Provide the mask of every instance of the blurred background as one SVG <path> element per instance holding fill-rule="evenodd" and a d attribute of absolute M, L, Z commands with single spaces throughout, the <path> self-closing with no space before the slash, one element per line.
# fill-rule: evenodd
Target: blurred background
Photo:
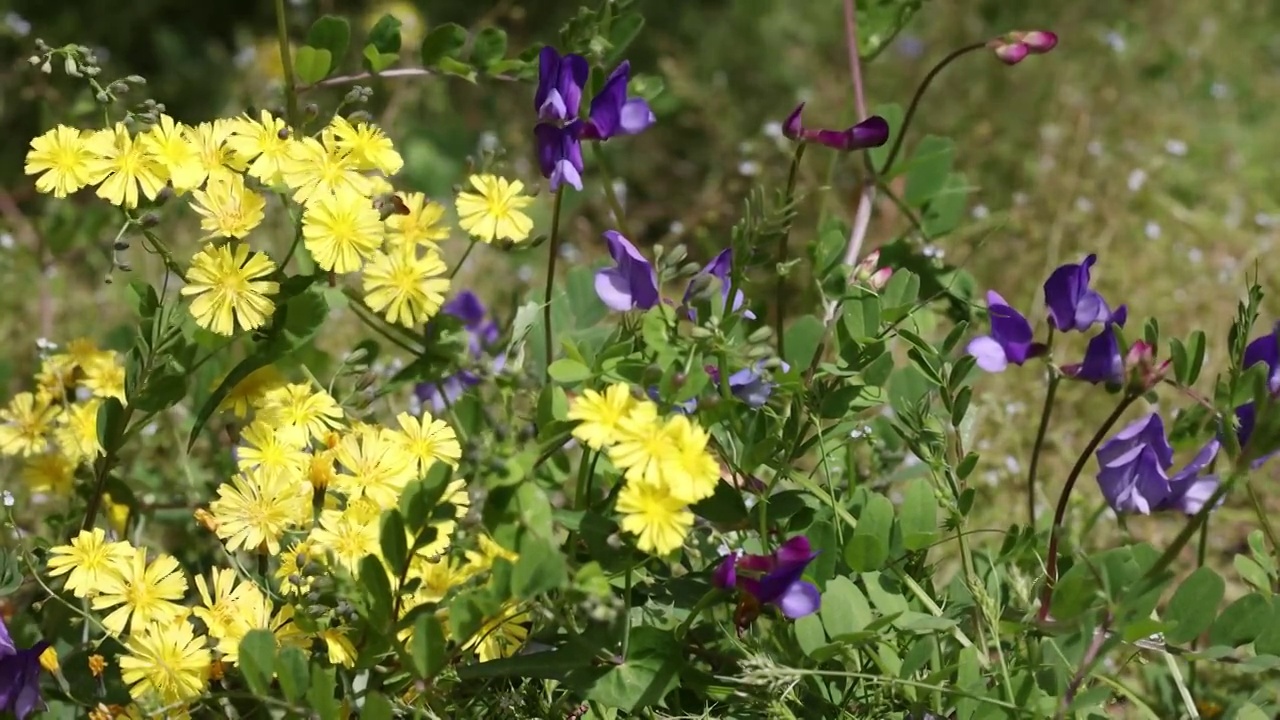
<path fill-rule="evenodd" d="M 1280 215 L 1274 167 L 1280 136 L 1280 17 L 1273 2 L 1186 0 L 1039 2 L 970 0 L 927 3 L 865 66 L 869 104 L 905 103 L 931 65 L 955 47 L 1015 29 L 1052 29 L 1062 40 L 1055 51 L 1007 68 L 985 52 L 971 55 L 945 71 L 933 87 L 907 140 L 908 149 L 928 132 L 956 140 L 956 165 L 970 185 L 962 228 L 919 249 L 921 255 L 971 272 L 979 292 L 991 287 L 1038 319 L 1039 287 L 1051 267 L 1097 252 L 1096 283 L 1113 304 L 1126 302 L 1137 321 L 1157 316 L 1165 336 L 1184 336 L 1195 327 L 1209 331 L 1209 365 L 1220 367 L 1228 324 L 1251 276 L 1270 286 L 1280 265 L 1275 251 Z M 280 69 L 272 4 L 263 0 L 187 1 L 19 0 L 0 6 L 0 244 L 0 384 L 16 392 L 37 365 L 37 338 L 63 343 L 84 334 L 117 347 L 130 339 L 125 283 L 106 284 L 117 211 L 96 201 L 52 202 L 37 194 L 21 170 L 28 140 L 58 122 L 100 126 L 102 114 L 83 82 L 29 65 L 37 36 L 54 47 L 73 42 L 94 47 L 111 78 L 135 73 L 148 79 L 144 91 L 180 120 L 193 123 L 258 107 L 280 107 Z M 750 187 L 781 188 L 791 153 L 778 125 L 799 100 L 807 100 L 806 122 L 844 128 L 854 116 L 840 1 L 699 0 L 678 3 L 638 0 L 648 24 L 628 52 L 634 72 L 661 79 L 665 89 L 653 102 L 660 121 L 648 133 L 609 144 L 608 157 L 638 245 L 687 243 L 691 257 L 704 261 L 724 246 Z M 370 111 L 385 125 L 407 160 L 399 185 L 447 201 L 478 153 L 501 150 L 506 173 L 542 185 L 531 156 L 532 88 L 526 84 L 422 77 L 377 81 Z M 401 19 L 404 47 L 414 49 L 431 26 L 445 22 L 506 28 L 514 54 L 536 42 L 552 42 L 579 5 L 572 0 L 290 1 L 295 40 L 320 13 L 342 13 L 366 30 L 385 12 Z M 1023 482 L 1043 386 L 1038 368 L 983 379 L 976 440 L 994 519 L 1024 521 Z M 1064 472 L 1112 402 L 1097 389 L 1067 386 L 1047 444 L 1044 507 L 1052 504 Z M 819 213 L 849 218 L 856 202 L 853 166 L 812 151 L 802 168 L 802 211 L 791 237 L 798 250 L 815 239 Z M 458 277 L 498 306 L 539 282 L 546 247 L 507 255 L 484 247 Z M 599 259 L 609 218 L 595 170 L 585 193 L 573 196 L 563 253 L 569 265 Z M 911 231 L 909 221 L 886 202 L 877 207 L 870 243 L 887 243 Z M 195 222 L 164 225 L 177 255 L 188 258 L 196 239 Z M 1131 522 L 1126 531 L 1157 541 L 1169 526 L 1157 521 Z M 308 93 L 303 101 L 332 109 L 346 88 Z M 910 3 L 861 0 L 863 13 L 897 12 Z M 1217 551 L 1229 554 L 1242 537 L 1226 530 L 1212 541 Z M 1073 338 L 1060 361 L 1083 350 L 1083 338 Z M 768 284 L 752 298 L 766 304 Z M 1268 297 L 1268 324 L 1278 305 Z M 354 50 L 345 65 L 359 71 Z M 141 256 L 133 272 L 149 271 Z M 400 65 L 416 64 L 409 50 Z"/>

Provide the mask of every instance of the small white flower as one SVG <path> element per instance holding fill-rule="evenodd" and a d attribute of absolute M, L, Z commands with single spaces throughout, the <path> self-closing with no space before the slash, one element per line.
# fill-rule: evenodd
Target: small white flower
<path fill-rule="evenodd" d="M 984 204 L 979 204 L 972 207 L 971 214 L 974 219 L 982 220 L 988 217 L 990 213 L 989 209 Z"/>
<path fill-rule="evenodd" d="M 1170 139 L 1165 142 L 1165 151 L 1169 154 L 1178 157 L 1182 157 L 1186 155 L 1188 151 L 1187 143 L 1179 139 Z"/>
<path fill-rule="evenodd" d="M 762 129 L 762 133 L 767 137 L 774 139 L 783 137 L 782 130 L 782 124 L 776 121 L 766 122 Z"/>
<path fill-rule="evenodd" d="M 1161 236 L 1162 230 L 1159 224 L 1152 220 L 1146 222 L 1144 228 L 1144 232 L 1147 238 L 1151 240 L 1156 240 Z"/>
<path fill-rule="evenodd" d="M 1079 212 L 1087 214 L 1092 212 L 1094 208 L 1094 203 L 1088 198 L 1081 196 L 1076 199 L 1075 203 L 1075 207 Z"/>
<path fill-rule="evenodd" d="M 479 137 L 478 144 L 481 150 L 487 152 L 492 152 L 497 150 L 500 144 L 498 136 L 494 131 L 483 131 Z"/>
<path fill-rule="evenodd" d="M 517 275 L 518 279 L 525 283 L 531 282 L 534 276 L 534 271 L 532 267 L 528 265 L 522 265 L 517 270 Z"/>
<path fill-rule="evenodd" d="M 15 503 L 15 497 L 9 490 L 5 490 L 0 493 L 0 497 L 5 507 L 13 507 Z"/>
<path fill-rule="evenodd" d="M 1092 140 L 1086 145 L 1087 152 L 1091 155 L 1096 157 L 1101 155 L 1103 152 L 1103 144 L 1098 140 Z"/>
<path fill-rule="evenodd" d="M 1190 248 L 1187 254 L 1188 260 L 1194 264 L 1198 264 L 1202 262 L 1204 258 L 1204 255 L 1202 250 L 1198 248 Z"/>
<path fill-rule="evenodd" d="M 1211 85 L 1210 92 L 1211 96 L 1219 100 L 1227 98 L 1230 94 L 1230 87 L 1222 82 L 1215 82 Z"/>
<path fill-rule="evenodd" d="M 761 167 L 759 163 L 753 160 L 744 160 L 739 163 L 738 167 L 738 171 L 742 176 L 753 177 L 760 173 Z"/>
<path fill-rule="evenodd" d="M 684 234 L 686 230 L 684 223 L 678 220 L 674 220 L 669 227 L 669 233 L 676 236 L 679 236 Z"/>
<path fill-rule="evenodd" d="M 16 13 L 10 12 L 4 16 L 4 23 L 14 34 L 20 37 L 26 37 L 30 32 L 32 27 L 30 22 Z"/>
<path fill-rule="evenodd" d="M 1004 465 L 1009 472 L 1015 474 L 1019 473 L 1021 467 L 1020 462 L 1015 456 L 1009 455 L 1004 458 Z"/>
<path fill-rule="evenodd" d="M 1143 186 L 1147 179 L 1147 174 L 1144 169 L 1138 168 L 1130 172 L 1127 181 L 1127 186 L 1131 192 L 1138 192 Z"/>
<path fill-rule="evenodd" d="M 576 262 L 581 255 L 580 251 L 575 245 L 568 243 L 561 243 L 559 250 L 559 256 L 569 262 Z"/>
<path fill-rule="evenodd" d="M 1104 40 L 1111 48 L 1117 54 L 1126 52 L 1127 47 L 1127 42 L 1124 37 L 1117 32 L 1111 31 L 1104 36 Z"/>
<path fill-rule="evenodd" d="M 13 249 L 15 242 L 13 235 L 7 232 L 0 233 L 0 248 L 6 249 Z"/>

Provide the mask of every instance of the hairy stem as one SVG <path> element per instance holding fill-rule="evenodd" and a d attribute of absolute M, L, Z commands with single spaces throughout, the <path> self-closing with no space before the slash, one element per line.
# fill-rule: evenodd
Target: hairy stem
<path fill-rule="evenodd" d="M 563 185 L 555 192 L 551 225 L 543 310 L 544 318 L 545 366 L 544 370 L 549 380 L 549 368 L 554 357 L 552 320 L 552 295 L 554 287 L 556 265 L 559 249 L 559 236 L 561 213 L 564 191 Z"/>

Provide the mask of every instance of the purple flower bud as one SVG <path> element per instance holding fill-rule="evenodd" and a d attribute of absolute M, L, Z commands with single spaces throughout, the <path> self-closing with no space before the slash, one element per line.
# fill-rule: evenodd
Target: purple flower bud
<path fill-rule="evenodd" d="M 1243 367 L 1247 369 L 1256 364 L 1265 364 L 1268 369 L 1267 380 L 1268 388 L 1271 393 L 1280 393 L 1280 324 L 1277 324 L 1272 333 L 1258 338 L 1250 342 L 1246 348 L 1243 358 Z"/>
<path fill-rule="evenodd" d="M 1025 59 L 1030 52 L 1029 48 L 1025 43 L 1019 42 L 1006 43 L 1004 42 L 997 42 L 994 46 L 994 53 L 998 59 L 1008 65 L 1015 65 Z"/>
<path fill-rule="evenodd" d="M 995 291 L 988 291 L 987 296 L 991 331 L 989 335 L 974 338 L 967 347 L 967 352 L 976 359 L 979 367 L 988 372 L 1001 372 L 1010 364 L 1021 365 L 1029 359 L 1042 354 L 1045 349 L 1042 344 L 1034 342 L 1034 334 L 1030 324 L 1024 316 L 1014 309 Z"/>
<path fill-rule="evenodd" d="M 550 187 L 553 192 L 565 183 L 580 191 L 582 187 L 582 175 L 584 165 L 581 147 L 578 137 L 583 122 L 576 120 L 562 127 L 549 123 L 539 123 L 534 130 L 540 168 L 544 177 L 550 179 Z"/>
<path fill-rule="evenodd" d="M 598 271 L 595 277 L 595 289 L 602 302 L 611 309 L 621 312 L 633 309 L 649 309 L 659 302 L 656 271 L 649 262 L 630 241 L 619 233 L 611 230 L 603 233 L 616 266 Z"/>
<path fill-rule="evenodd" d="M 682 300 L 682 305 L 687 307 L 690 300 L 698 289 L 699 276 L 709 276 L 714 277 L 719 281 L 722 298 L 730 312 L 737 312 L 745 302 L 745 295 L 740 288 L 735 291 L 732 306 L 728 306 L 728 296 L 730 291 L 732 263 L 732 248 L 727 248 L 719 253 L 690 280 Z M 747 319 L 756 319 L 755 314 L 748 309 L 743 313 Z M 696 314 L 693 309 L 688 308 L 688 317 L 692 320 L 696 320 Z"/>
<path fill-rule="evenodd" d="M 1122 327 L 1126 309 L 1122 306 L 1117 312 L 1121 322 L 1108 322 L 1100 333 L 1092 338 L 1086 348 L 1085 356 L 1081 363 L 1063 366 L 1062 370 L 1067 376 L 1094 384 L 1103 383 L 1120 383 L 1124 375 L 1124 360 L 1120 353 L 1119 342 L 1114 329 L 1117 325 Z"/>
<path fill-rule="evenodd" d="M 1033 30 L 1024 32 L 1010 33 L 1011 38 L 1025 45 L 1031 54 L 1046 54 L 1055 48 L 1058 43 L 1058 37 L 1055 33 L 1048 31 Z"/>
<path fill-rule="evenodd" d="M 582 91 L 589 75 L 589 65 L 584 57 L 574 54 L 562 56 L 552 47 L 546 46 L 541 50 L 539 58 L 539 81 L 535 96 L 534 106 L 541 119 L 566 122 L 575 118 L 579 115 Z"/>
<path fill-rule="evenodd" d="M 787 117 L 782 124 L 782 132 L 783 136 L 789 139 L 795 140 L 800 138 L 803 131 L 801 120 L 802 113 L 805 103 L 801 102 Z"/>
<path fill-rule="evenodd" d="M 1059 331 L 1083 331 L 1095 324 L 1105 323 L 1112 320 L 1112 313 L 1102 296 L 1090 288 L 1090 269 L 1096 262 L 1097 256 L 1091 253 L 1079 264 L 1065 264 L 1056 269 L 1045 282 L 1043 288 L 1050 324 Z"/>
<path fill-rule="evenodd" d="M 871 116 L 859 123 L 844 130 L 821 129 L 811 130 L 803 127 L 801 116 L 804 105 L 802 102 L 786 119 L 783 124 L 783 136 L 823 145 L 841 151 L 850 151 L 878 147 L 885 144 L 889 138 L 890 130 L 888 123 L 882 116 Z"/>
<path fill-rule="evenodd" d="M 737 581 L 736 570 L 737 563 L 740 553 L 735 551 L 729 553 L 714 570 L 712 576 L 712 582 L 714 586 L 723 589 L 731 589 L 735 587 Z"/>
<path fill-rule="evenodd" d="M 607 140 L 617 135 L 632 135 L 640 133 L 656 122 L 656 118 L 645 99 L 626 96 L 629 79 L 629 61 L 623 61 L 610 75 L 601 89 L 592 99 L 588 118 L 581 133 L 584 139 Z"/>
<path fill-rule="evenodd" d="M 40 689 L 40 669 L 39 657 L 49 646 L 49 642 L 39 641 L 29 649 L 18 649 L 13 641 L 5 624 L 0 619 L 0 712 L 10 711 L 18 720 L 23 720 L 44 707 Z"/>

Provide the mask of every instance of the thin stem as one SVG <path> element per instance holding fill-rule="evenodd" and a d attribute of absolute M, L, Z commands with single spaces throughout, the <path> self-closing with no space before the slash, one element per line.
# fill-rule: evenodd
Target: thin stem
<path fill-rule="evenodd" d="M 599 143 L 592 143 L 592 152 L 599 166 L 603 181 L 602 185 L 607 202 L 614 217 L 614 221 L 618 231 L 630 239 L 632 237 L 626 224 L 625 213 L 620 201 L 616 193 L 614 180 L 603 151 Z"/>
<path fill-rule="evenodd" d="M 283 71 L 285 87 L 287 119 L 291 128 L 296 132 L 301 130 L 297 88 L 294 73 L 292 55 L 289 39 L 286 5 L 285 0 L 275 0 L 275 12 L 277 24 L 277 38 Z"/>
<path fill-rule="evenodd" d="M 1197 550 L 1197 569 L 1205 566 L 1207 556 L 1208 534 L 1208 522 L 1206 518 L 1205 522 L 1201 527 Z M 1189 674 L 1189 688 L 1192 694 L 1195 694 L 1198 676 L 1197 675 L 1197 664 L 1195 660 L 1191 659 L 1188 664 Z M 1200 637 L 1192 639 L 1191 647 L 1193 651 L 1198 648 Z"/>
<path fill-rule="evenodd" d="M 861 62 L 857 39 L 856 0 L 844 0 L 843 6 L 844 10 L 846 43 L 855 99 L 855 106 L 857 113 L 857 121 L 860 122 L 868 117 L 861 71 Z"/>
<path fill-rule="evenodd" d="M 477 243 L 476 239 L 472 237 L 469 244 L 461 257 L 450 272 L 448 278 L 451 282 L 464 264 L 475 247 Z"/>
<path fill-rule="evenodd" d="M 1061 381 L 1061 375 L 1051 366 L 1048 371 L 1050 376 L 1041 413 L 1039 425 L 1033 447 L 1029 465 L 1027 489 L 1028 527 L 1034 528 L 1036 520 L 1036 487 L 1037 473 L 1047 431 L 1054 406 L 1054 401 L 1057 389 Z M 1053 329 L 1049 330 L 1049 342 L 1052 343 Z"/>
<path fill-rule="evenodd" d="M 376 73 L 364 72 L 347 75 L 329 77 L 316 83 L 299 88 L 299 93 L 322 87 L 332 87 L 353 84 L 366 80 L 422 77 L 443 75 L 440 71 L 429 68 L 393 68 Z M 486 74 L 486 78 L 495 80 L 511 82 L 520 82 L 519 78 L 512 76 L 500 74 Z"/>
<path fill-rule="evenodd" d="M 600 455 L 599 451 L 587 451 L 590 456 L 589 462 L 585 455 L 581 458 L 579 467 L 580 471 L 576 488 L 575 509 L 585 509 L 590 499 L 590 488 L 595 475 L 596 465 Z"/>
<path fill-rule="evenodd" d="M 924 93 L 941 70 L 963 55 L 988 47 L 985 41 L 964 46 L 952 52 L 930 70 L 916 90 L 910 102 L 901 127 L 900 127 L 885 161 L 878 174 L 882 176 L 887 175 L 902 147 L 906 132 L 910 125 L 918 108 Z"/>
<path fill-rule="evenodd" d="M 1057 579 L 1058 549 L 1061 528 L 1071 492 L 1092 455 L 1105 436 L 1128 408 L 1140 395 L 1126 394 L 1109 416 L 1094 434 L 1072 468 L 1063 487 L 1055 511 L 1047 556 L 1046 579 L 1039 616 L 1040 621 L 1046 621 L 1049 615 L 1053 588 Z"/>
<path fill-rule="evenodd" d="M 625 662 L 628 655 L 629 645 L 629 638 L 631 623 L 630 612 L 631 614 L 632 598 L 633 566 L 629 563 L 625 571 L 624 590 L 624 632 L 622 640 L 620 655 Z"/>
<path fill-rule="evenodd" d="M 1280 556 L 1280 539 L 1270 518 L 1255 488 L 1251 478 L 1246 478 L 1245 485 L 1252 507 L 1270 546 L 1273 557 Z"/>
<path fill-rule="evenodd" d="M 778 357 L 785 359 L 784 329 L 786 314 L 787 273 L 786 266 L 788 261 L 789 237 L 792 223 L 789 219 L 785 228 L 779 235 L 777 247 L 777 260 L 775 296 L 776 313 L 775 330 Z M 807 143 L 801 142 L 796 145 L 789 171 L 784 198 L 785 205 L 789 210 L 794 202 L 795 190 L 800 163 L 803 157 Z M 730 292 L 730 306 L 732 306 L 733 288 Z"/>
<path fill-rule="evenodd" d="M 544 298 L 544 312 L 545 370 L 549 374 L 549 369 L 554 355 L 552 323 L 552 294 L 554 286 L 556 265 L 559 248 L 559 230 L 564 188 L 563 184 L 556 190 L 553 206 L 549 244 L 549 253 Z"/>

